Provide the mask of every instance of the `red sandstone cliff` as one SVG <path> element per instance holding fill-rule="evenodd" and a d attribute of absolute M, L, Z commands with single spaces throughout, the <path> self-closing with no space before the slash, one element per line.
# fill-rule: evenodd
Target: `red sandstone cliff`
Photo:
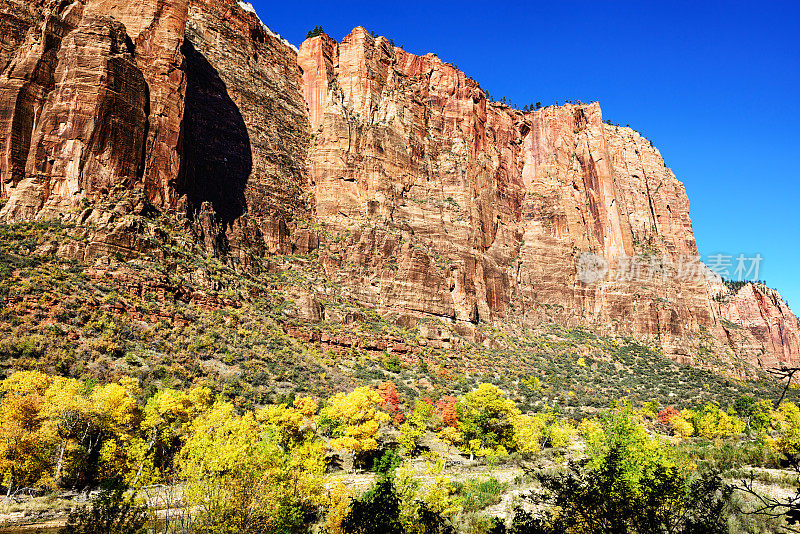
<path fill-rule="evenodd" d="M 246 261 L 248 254 L 308 252 L 307 234 L 291 231 L 294 220 L 309 218 L 312 200 L 306 193 L 306 155 L 309 139 L 308 120 L 300 86 L 301 79 L 295 51 L 263 24 L 249 6 L 232 0 L 191 0 L 184 52 L 187 63 L 188 90 L 184 123 L 184 167 L 178 190 L 185 196 L 190 217 L 196 218 L 206 241 L 221 233 L 225 238 L 214 247 Z"/>
<path fill-rule="evenodd" d="M 650 143 L 630 129 L 604 124 L 598 104 L 553 106 L 526 113 L 489 101 L 478 83 L 433 55 L 413 56 L 358 27 L 339 44 L 326 35 L 305 41 L 298 52 L 267 28 L 247 5 L 233 0 L 150 0 L 135 3 L 112 0 L 36 1 L 0 0 L 0 196 L 8 199 L 0 214 L 3 221 L 67 217 L 84 224 L 91 235 L 83 249 L 64 252 L 72 257 L 89 258 L 114 252 L 132 255 L 146 246 L 145 229 L 131 226 L 125 214 L 154 208 L 179 211 L 207 249 L 245 265 L 254 257 L 270 253 L 317 252 L 327 275 L 358 301 L 383 313 L 439 317 L 467 336 L 477 321 L 533 326 L 554 321 L 568 326 L 588 325 L 603 332 L 633 335 L 661 345 L 667 354 L 686 363 L 715 364 L 697 356 L 713 352 L 723 364 L 744 356 L 752 363 L 798 362 L 797 321 L 788 309 L 762 290 L 742 291 L 721 307 L 712 298 L 720 284 L 702 276 L 680 279 L 677 264 L 698 261 L 685 190 Z M 613 266 L 631 256 L 658 272 L 635 280 L 614 274 L 586 285 L 575 266 L 586 251 L 600 255 Z M 79 209 L 83 201 L 101 199 L 115 190 L 139 190 L 142 200 L 119 204 L 112 212 Z"/>
<path fill-rule="evenodd" d="M 247 261 L 251 254 L 306 251 L 315 244 L 315 237 L 301 231 L 289 234 L 293 220 L 308 218 L 305 160 L 309 132 L 295 52 L 263 24 L 254 13 L 235 1 L 159 0 L 128 2 L 117 0 L 77 0 L 69 2 L 4 0 L 0 4 L 3 43 L 0 52 L 0 196 L 9 198 L 0 215 L 4 221 L 79 217 L 83 202 L 100 200 L 116 189 L 141 191 L 147 202 L 156 208 L 182 211 L 208 249 Z M 104 228 L 94 233 L 94 249 L 133 253 L 115 229 L 118 221 L 102 219 Z"/>
<path fill-rule="evenodd" d="M 632 333 L 661 344 L 668 354 L 688 362 L 709 328 L 712 340 L 722 337 L 704 279 L 684 281 L 673 277 L 628 281 L 607 280 L 590 286 L 580 282 L 575 265 L 581 252 L 596 252 L 614 265 L 620 258 L 638 255 L 676 261 L 682 256 L 697 258 L 685 189 L 664 164 L 657 150 L 632 130 L 603 124 L 599 105 L 564 105 L 525 113 L 489 101 L 477 83 L 431 54 L 419 58 L 357 28 L 339 44 L 324 35 L 303 43 L 298 60 L 304 72 L 304 91 L 315 140 L 308 157 L 319 219 L 347 237 L 320 252 L 330 276 L 349 286 L 358 299 L 389 312 L 396 308 L 446 317 L 462 323 L 479 320 L 514 320 L 530 325 L 552 320 L 568 325 L 590 324 L 606 332 Z"/>
<path fill-rule="evenodd" d="M 732 344 L 739 347 L 742 353 L 750 360 L 762 367 L 796 366 L 800 349 L 800 323 L 778 292 L 762 285 L 749 283 L 736 291 L 727 291 L 720 294 L 715 300 L 719 307 L 725 331 Z"/>
<path fill-rule="evenodd" d="M 0 216 L 6 220 L 56 217 L 80 204 L 81 200 L 106 194 L 115 187 L 145 188 L 153 204 L 164 206 L 171 193 L 169 183 L 177 174 L 179 132 L 183 101 L 183 76 L 179 49 L 184 33 L 186 6 L 178 2 L 162 1 L 135 3 L 92 0 L 67 2 L 10 0 L 3 2 L 3 23 L 8 29 L 16 46 L 3 53 L 0 89 L 0 182 L 3 195 L 10 197 Z"/>

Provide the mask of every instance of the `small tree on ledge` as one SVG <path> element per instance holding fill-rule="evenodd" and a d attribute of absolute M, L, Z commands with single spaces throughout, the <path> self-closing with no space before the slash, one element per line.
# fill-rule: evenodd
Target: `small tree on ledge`
<path fill-rule="evenodd" d="M 315 26 L 314 29 L 308 31 L 306 38 L 308 39 L 316 37 L 320 35 L 325 32 L 321 26 Z"/>

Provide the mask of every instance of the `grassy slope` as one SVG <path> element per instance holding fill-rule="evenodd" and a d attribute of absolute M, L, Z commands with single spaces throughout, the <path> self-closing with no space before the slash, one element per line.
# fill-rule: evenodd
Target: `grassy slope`
<path fill-rule="evenodd" d="M 479 325 L 480 344 L 455 336 L 449 349 L 433 349 L 420 343 L 419 325 L 405 329 L 346 298 L 326 278 L 315 256 L 272 256 L 268 260 L 252 258 L 253 267 L 245 273 L 206 254 L 178 222 L 164 215 L 149 218 L 127 215 L 158 238 L 152 253 L 127 261 L 118 254 L 88 263 L 59 259 L 53 252 L 57 245 L 86 239 L 83 229 L 57 223 L 30 223 L 0 226 L 0 378 L 14 370 L 35 368 L 89 380 L 107 380 L 122 374 L 138 376 L 147 389 L 203 382 L 246 407 L 306 393 L 325 395 L 366 382 L 394 381 L 409 400 L 419 395 L 437 396 L 467 392 L 480 382 L 492 382 L 507 390 L 524 409 L 536 410 L 551 405 L 579 417 L 624 396 L 636 401 L 658 400 L 664 405 L 695 406 L 713 399 L 724 406 L 746 393 L 762 398 L 777 398 L 779 387 L 764 381 L 739 381 L 671 362 L 655 349 L 626 338 L 601 337 L 582 329 L 567 330 L 555 325 L 532 330 Z M 298 320 L 292 296 L 311 287 L 323 295 L 328 318 L 349 316 L 348 325 L 334 319 L 311 323 Z M 381 349 L 388 339 L 398 349 L 392 354 Z"/>

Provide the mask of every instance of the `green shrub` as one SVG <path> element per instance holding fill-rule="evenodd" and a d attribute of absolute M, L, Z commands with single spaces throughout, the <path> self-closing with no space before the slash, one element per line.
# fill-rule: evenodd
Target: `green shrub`
<path fill-rule="evenodd" d="M 465 497 L 463 506 L 465 511 L 478 511 L 499 503 L 508 484 L 500 483 L 495 477 L 491 477 L 481 480 L 471 480 L 463 489 Z"/>
<path fill-rule="evenodd" d="M 70 513 L 66 525 L 60 530 L 58 534 L 140 534 L 144 532 L 148 518 L 146 506 L 135 504 L 135 495 L 126 496 L 126 489 L 124 485 L 118 483 L 107 486 L 91 504 L 78 509 Z"/>
<path fill-rule="evenodd" d="M 401 510 L 403 506 L 392 475 L 381 475 L 372 488 L 359 498 L 353 501 L 342 523 L 343 534 L 455 534 L 453 527 L 438 513 L 433 510 L 424 502 L 414 501 L 414 512 L 410 518 L 405 516 L 405 522 L 401 516 Z"/>
<path fill-rule="evenodd" d="M 518 509 L 509 532 L 516 534 L 556 534 L 576 532 L 646 534 L 657 532 L 669 532 L 679 534 L 724 534 L 729 531 L 727 519 L 732 490 L 716 473 L 707 473 L 692 479 L 673 465 L 661 464 L 644 472 L 636 481 L 630 479 L 630 459 L 625 453 L 623 444 L 615 443 L 595 469 L 587 461 L 571 462 L 568 471 L 554 473 L 540 472 L 536 475 L 545 491 L 536 497 L 537 502 L 548 505 L 545 511 L 537 515 Z"/>

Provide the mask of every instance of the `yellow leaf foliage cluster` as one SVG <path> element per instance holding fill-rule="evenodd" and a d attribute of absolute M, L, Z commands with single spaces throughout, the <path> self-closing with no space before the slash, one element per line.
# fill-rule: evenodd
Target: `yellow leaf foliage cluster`
<path fill-rule="evenodd" d="M 299 397 L 291 404 L 270 405 L 243 411 L 207 388 L 163 389 L 144 400 L 137 380 L 126 377 L 104 385 L 24 370 L 0 381 L 0 482 L 6 488 L 32 486 L 51 488 L 94 484 L 105 478 L 122 478 L 135 487 L 175 479 L 185 483 L 185 501 L 197 512 L 198 532 L 298 531 L 310 517 L 324 517 L 326 531 L 339 533 L 353 497 L 343 485 L 330 484 L 324 475 L 327 453 L 332 449 L 361 454 L 379 450 L 379 439 L 390 423 L 386 399 L 379 390 L 367 386 L 331 396 L 323 405 L 311 397 Z M 771 449 L 789 455 L 800 455 L 800 408 L 786 401 L 776 410 L 751 400 L 751 412 L 722 409 L 712 402 L 694 410 L 665 409 L 662 414 L 655 402 L 634 410 L 625 399 L 595 419 L 585 419 L 576 427 L 552 410 L 524 415 L 497 385 L 484 384 L 456 399 L 449 398 L 448 424 L 444 426 L 439 404 L 419 399 L 400 427 L 397 439 L 401 454 L 410 459 L 419 453 L 421 439 L 436 437 L 473 455 L 490 457 L 512 452 L 535 454 L 545 448 L 566 449 L 579 434 L 589 458 L 603 458 L 615 447 L 624 451 L 624 491 L 636 491 L 640 480 L 661 469 L 692 468 L 681 464 L 670 447 L 690 435 L 716 440 L 739 434 L 749 425 Z M 416 532 L 413 522 L 423 507 L 442 516 L 454 516 L 462 503 L 451 480 L 443 473 L 441 461 L 430 465 L 426 477 L 417 477 L 408 458 L 395 472 L 400 510 L 407 532 Z M 405 406 L 397 400 L 390 405 L 395 415 Z M 652 431 L 661 428 L 674 435 L 663 437 Z"/>
<path fill-rule="evenodd" d="M 336 422 L 340 425 L 337 430 L 338 436 L 331 440 L 330 444 L 332 448 L 350 450 L 356 452 L 363 452 L 376 450 L 378 446 L 376 438 L 381 427 L 389 422 L 390 416 L 379 409 L 383 403 L 383 399 L 377 391 L 369 387 L 360 387 L 347 394 L 339 393 L 333 396 L 324 410 L 324 415 L 331 420 Z"/>

